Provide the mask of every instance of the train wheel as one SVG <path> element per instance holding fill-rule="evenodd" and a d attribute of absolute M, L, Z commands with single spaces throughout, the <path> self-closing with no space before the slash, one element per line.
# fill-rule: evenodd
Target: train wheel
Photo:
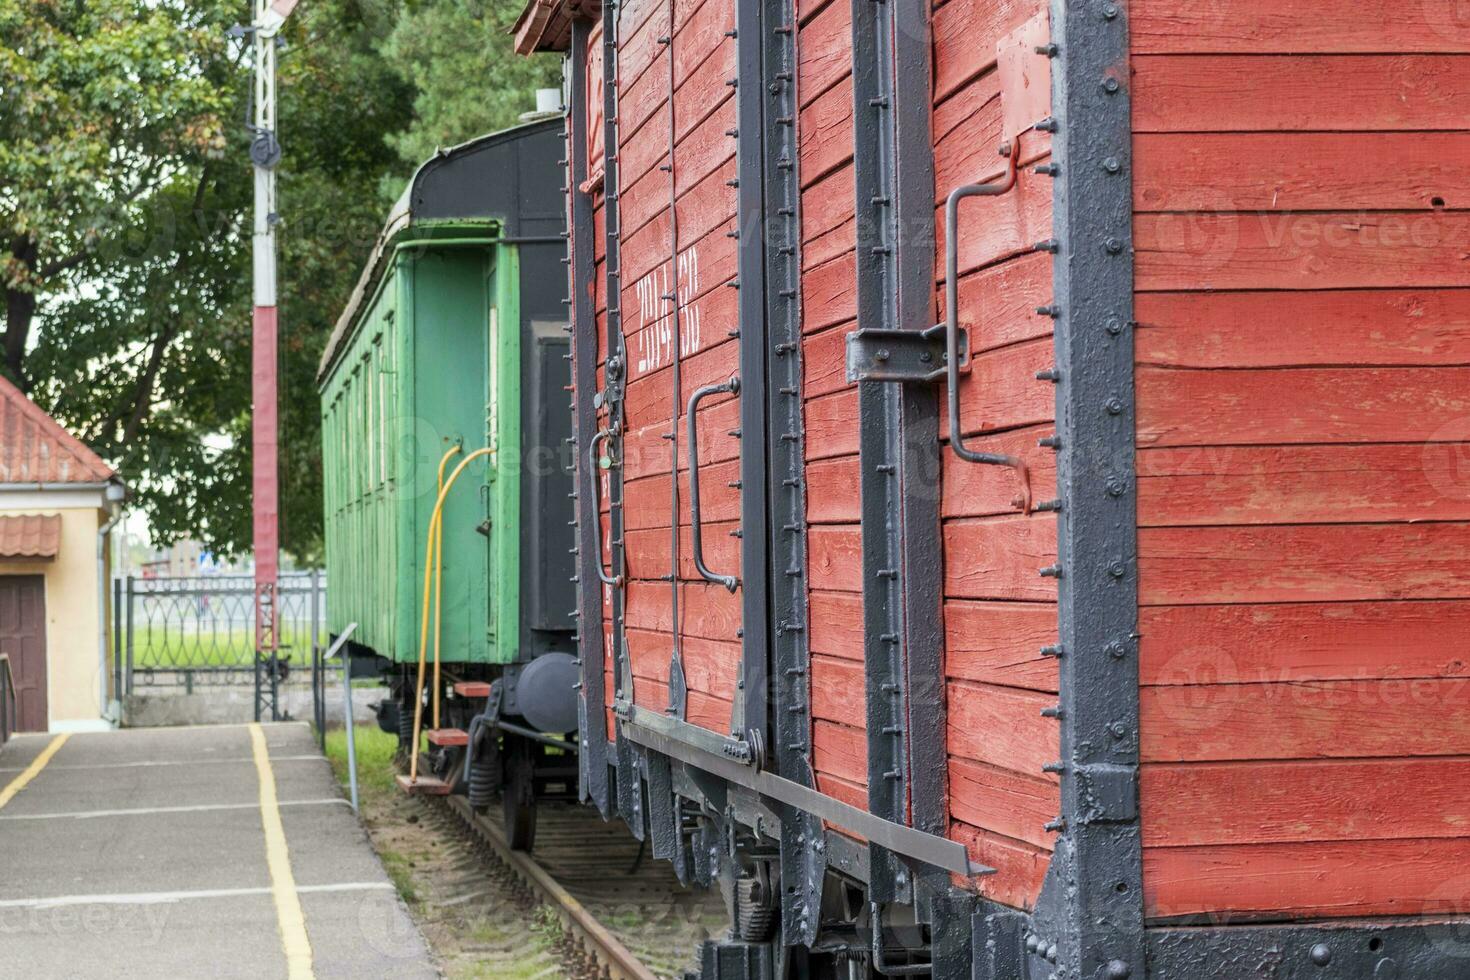
<path fill-rule="evenodd" d="M 534 769 L 535 761 L 532 743 L 523 738 L 508 737 L 504 759 L 506 782 L 502 801 L 505 833 L 512 849 L 528 852 L 533 849 L 536 831 L 536 807 L 534 781 Z"/>

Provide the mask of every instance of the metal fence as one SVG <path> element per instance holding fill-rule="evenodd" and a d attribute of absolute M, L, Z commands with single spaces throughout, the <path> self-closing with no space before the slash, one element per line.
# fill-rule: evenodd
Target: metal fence
<path fill-rule="evenodd" d="M 120 578 L 114 580 L 114 646 L 116 691 L 131 695 L 137 687 L 181 687 L 190 692 L 196 685 L 255 684 L 254 613 L 254 581 L 250 575 L 217 575 L 193 577 Z M 319 572 L 285 573 L 279 577 L 277 615 L 280 655 L 295 671 L 287 680 L 299 678 L 304 684 L 310 673 L 312 653 L 324 630 L 326 577 Z"/>

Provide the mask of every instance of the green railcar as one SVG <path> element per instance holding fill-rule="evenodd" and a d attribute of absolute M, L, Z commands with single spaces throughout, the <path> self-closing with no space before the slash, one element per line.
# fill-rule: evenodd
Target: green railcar
<path fill-rule="evenodd" d="M 530 719 L 541 732 L 574 730 L 573 560 L 571 423 L 568 395 L 564 219 L 559 182 L 560 121 L 550 120 L 520 126 L 442 152 L 421 167 L 393 209 L 324 354 L 319 371 L 325 487 L 329 630 L 336 636 L 355 622 L 351 646 L 357 659 L 374 656 L 395 691 L 395 716 L 411 715 L 423 622 L 426 547 L 440 480 L 486 446 L 494 455 L 470 460 L 444 500 L 439 645 L 448 724 L 465 727 L 487 704 L 485 681 L 501 684 L 495 702 L 500 715 Z M 529 669 L 551 656 L 559 669 Z"/>

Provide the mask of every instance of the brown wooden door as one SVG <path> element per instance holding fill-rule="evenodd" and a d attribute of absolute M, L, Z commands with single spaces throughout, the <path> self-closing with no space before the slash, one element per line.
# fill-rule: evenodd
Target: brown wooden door
<path fill-rule="evenodd" d="M 18 717 L 16 732 L 46 731 L 48 727 L 44 583 L 43 575 L 0 576 L 0 652 L 9 655 L 17 689 Z"/>

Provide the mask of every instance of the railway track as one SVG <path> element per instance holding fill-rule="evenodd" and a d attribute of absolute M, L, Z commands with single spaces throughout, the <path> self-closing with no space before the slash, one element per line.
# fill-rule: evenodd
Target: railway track
<path fill-rule="evenodd" d="M 694 890 L 679 884 L 667 862 L 654 861 L 619 821 L 605 822 L 593 808 L 569 803 L 541 802 L 534 855 L 510 849 L 495 807 L 487 814 L 476 813 L 462 796 L 450 796 L 432 801 L 482 843 L 519 882 L 557 915 L 567 936 L 580 946 L 593 966 L 586 973 L 615 980 L 670 980 L 693 968 L 700 944 L 723 930 L 728 920 L 719 892 Z"/>

